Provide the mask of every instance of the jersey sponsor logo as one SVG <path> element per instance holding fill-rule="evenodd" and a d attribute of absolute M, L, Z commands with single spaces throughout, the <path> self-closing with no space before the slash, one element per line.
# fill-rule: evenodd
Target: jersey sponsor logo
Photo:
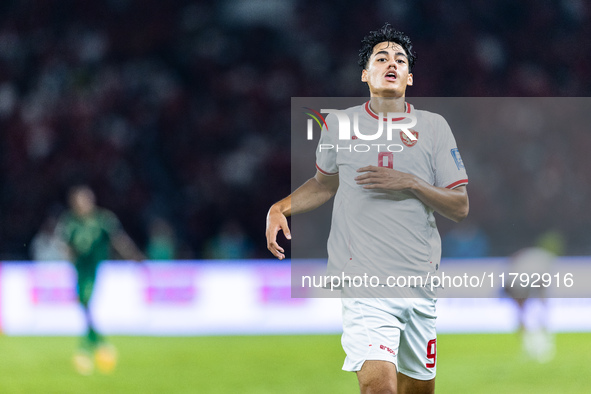
<path fill-rule="evenodd" d="M 415 145 L 418 141 L 418 139 L 419 133 L 416 131 L 411 129 L 410 131 L 415 138 L 414 141 L 410 139 L 407 134 L 401 131 L 400 133 L 400 137 L 402 141 L 407 147 L 411 147 Z"/>
<path fill-rule="evenodd" d="M 465 167 L 463 161 L 457 148 L 454 148 L 450 151 L 453 158 L 458 169 L 458 170 L 466 168 Z"/>

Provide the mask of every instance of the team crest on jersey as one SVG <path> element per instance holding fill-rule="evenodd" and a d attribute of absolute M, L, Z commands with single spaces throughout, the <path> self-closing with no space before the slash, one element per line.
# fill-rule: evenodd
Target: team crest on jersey
<path fill-rule="evenodd" d="M 411 129 L 410 132 L 415 136 L 416 140 L 412 140 L 402 131 L 400 131 L 400 137 L 402 141 L 407 147 L 411 147 L 415 145 L 418 141 L 419 133 L 416 131 Z"/>

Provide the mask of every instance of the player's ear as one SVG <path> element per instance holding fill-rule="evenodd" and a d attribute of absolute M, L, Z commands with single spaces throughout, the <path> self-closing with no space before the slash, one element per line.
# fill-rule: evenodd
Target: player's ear
<path fill-rule="evenodd" d="M 407 83 L 408 86 L 412 86 L 413 84 L 413 74 L 411 73 L 409 73 Z"/>
<path fill-rule="evenodd" d="M 363 82 L 367 82 L 367 75 L 368 73 L 366 69 L 363 69 L 362 72 L 361 77 L 361 81 Z"/>

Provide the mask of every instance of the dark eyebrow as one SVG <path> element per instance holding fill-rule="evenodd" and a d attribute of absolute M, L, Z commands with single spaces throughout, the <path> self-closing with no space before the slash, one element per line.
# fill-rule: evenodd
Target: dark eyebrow
<path fill-rule="evenodd" d="M 389 53 L 387 51 L 383 50 L 378 52 L 373 56 L 376 57 L 382 54 L 387 56 Z M 396 51 L 395 56 L 403 56 L 407 58 L 408 58 L 406 54 L 402 52 L 397 52 Z"/>

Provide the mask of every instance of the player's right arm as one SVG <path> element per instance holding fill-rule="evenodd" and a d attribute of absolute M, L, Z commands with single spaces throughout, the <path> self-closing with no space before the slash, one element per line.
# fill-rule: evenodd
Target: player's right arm
<path fill-rule="evenodd" d="M 314 177 L 307 181 L 287 197 L 272 205 L 267 215 L 266 233 L 267 247 L 275 257 L 281 260 L 285 258 L 284 249 L 278 245 L 276 240 L 279 230 L 282 230 L 287 239 L 291 239 L 291 236 L 287 221 L 287 217 L 293 215 L 310 211 L 317 208 L 326 202 L 335 195 L 339 185 L 338 175 L 325 175 L 317 171 Z"/>

